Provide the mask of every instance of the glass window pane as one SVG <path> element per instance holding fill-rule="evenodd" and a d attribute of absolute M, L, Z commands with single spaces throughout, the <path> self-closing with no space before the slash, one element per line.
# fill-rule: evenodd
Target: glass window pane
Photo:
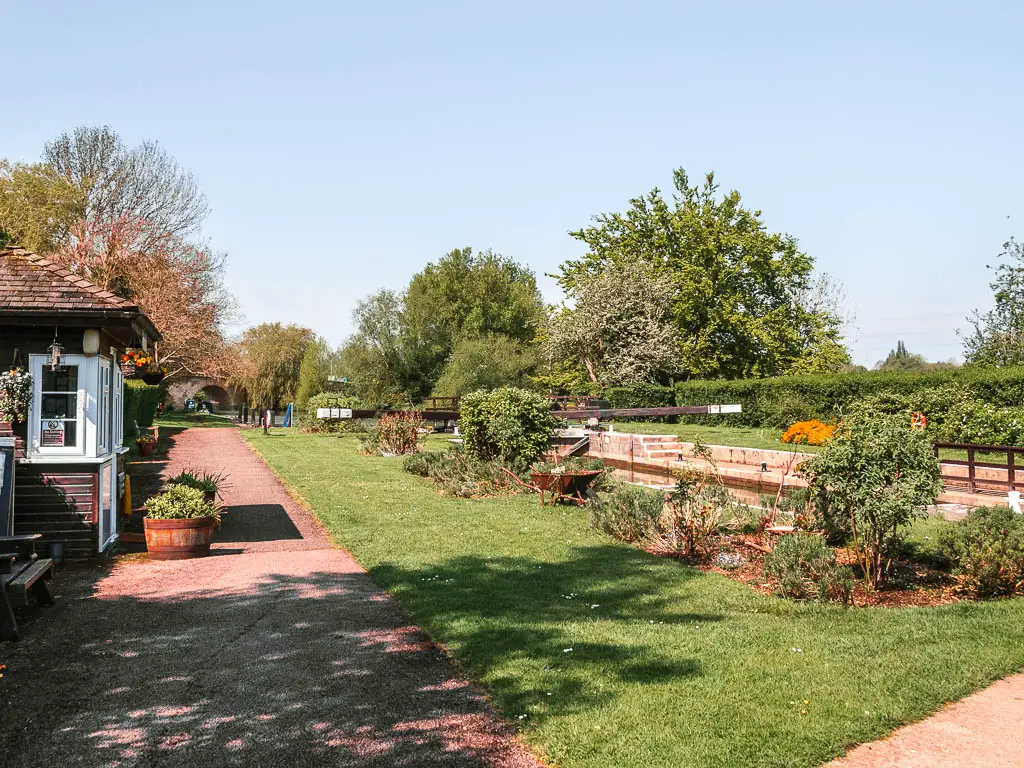
<path fill-rule="evenodd" d="M 44 365 L 42 370 L 41 385 L 42 392 L 76 392 L 78 389 L 78 366 L 74 365 L 66 366 L 64 370 L 55 372 L 50 370 L 48 365 Z"/>
<path fill-rule="evenodd" d="M 41 415 L 43 419 L 60 418 L 69 418 L 73 419 L 77 418 L 77 393 L 75 394 L 43 394 L 41 397 Z"/>

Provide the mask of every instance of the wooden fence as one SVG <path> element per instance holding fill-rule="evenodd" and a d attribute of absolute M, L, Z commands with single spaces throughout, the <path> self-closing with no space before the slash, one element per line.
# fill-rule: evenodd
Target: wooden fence
<path fill-rule="evenodd" d="M 1024 447 L 1014 447 L 938 442 L 933 444 L 933 449 L 942 469 L 942 480 L 946 486 L 966 484 L 967 491 L 971 493 L 986 492 L 1005 492 L 1018 490 L 1017 485 L 1024 485 L 1024 480 L 1017 480 L 1018 467 L 1015 457 L 1019 454 L 1024 454 Z M 966 453 L 966 460 L 955 458 L 942 458 L 939 452 L 943 450 L 954 450 L 961 454 Z M 1004 461 L 995 462 L 977 459 L 979 454 L 998 454 L 1006 457 Z M 947 467 L 966 467 L 966 474 L 948 472 Z"/>

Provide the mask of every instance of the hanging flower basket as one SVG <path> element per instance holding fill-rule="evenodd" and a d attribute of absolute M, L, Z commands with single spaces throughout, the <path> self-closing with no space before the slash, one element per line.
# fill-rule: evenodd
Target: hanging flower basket
<path fill-rule="evenodd" d="M 135 375 L 136 370 L 136 366 L 133 360 L 124 361 L 123 359 L 119 366 L 121 372 L 124 377 L 129 378 Z"/>
<path fill-rule="evenodd" d="M 142 380 L 149 385 L 157 385 L 164 379 L 166 374 L 162 369 L 156 368 L 152 368 L 142 373 Z"/>
<path fill-rule="evenodd" d="M 15 367 L 0 373 L 0 421 L 18 424 L 27 421 L 28 408 L 32 397 L 32 379 L 30 374 L 20 367 Z"/>

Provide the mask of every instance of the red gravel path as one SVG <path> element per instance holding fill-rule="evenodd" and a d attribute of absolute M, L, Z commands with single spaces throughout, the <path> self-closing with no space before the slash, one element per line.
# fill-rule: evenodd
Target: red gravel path
<path fill-rule="evenodd" d="M 845 757 L 829 764 L 826 768 L 1019 768 L 1024 765 L 1024 674 L 1018 674 L 997 682 L 991 686 L 947 707 L 928 719 L 899 729 L 886 739 L 857 747 Z"/>
<path fill-rule="evenodd" d="M 215 556 L 193 561 L 159 562 L 137 559 L 108 568 L 65 572 L 59 575 L 59 605 L 40 614 L 21 644 L 0 647 L 0 661 L 9 667 L 0 683 L 0 764 L 82 766 L 200 765 L 205 766 L 494 766 L 520 768 L 538 765 L 474 687 L 455 674 L 448 660 L 345 551 L 335 548 L 310 514 L 296 503 L 233 429 L 189 429 L 176 436 L 164 474 L 194 465 L 230 474 L 225 524 L 215 537 Z"/>

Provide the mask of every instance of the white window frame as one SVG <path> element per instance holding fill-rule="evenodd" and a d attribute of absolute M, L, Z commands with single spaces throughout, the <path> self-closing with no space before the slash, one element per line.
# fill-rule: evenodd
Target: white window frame
<path fill-rule="evenodd" d="M 98 376 L 88 357 L 81 355 L 64 355 L 63 360 L 64 364 L 78 366 L 78 378 L 76 424 L 76 446 L 40 446 L 40 418 L 43 366 L 49 364 L 50 357 L 46 355 L 30 355 L 30 367 L 33 379 L 33 394 L 30 408 L 28 438 L 31 454 L 43 456 L 85 456 L 91 454 L 90 445 L 94 445 L 95 437 L 89 423 L 90 411 L 94 411 L 94 398 L 89 390 L 88 384 L 94 377 L 98 388 Z"/>
<path fill-rule="evenodd" d="M 103 456 L 111 454 L 115 446 L 112 443 L 112 415 L 113 367 L 112 360 L 100 355 L 97 360 L 97 454 Z M 106 370 L 106 388 L 104 390 L 104 374 Z"/>
<path fill-rule="evenodd" d="M 112 411 L 111 450 L 116 452 L 124 443 L 123 420 L 124 379 L 119 366 L 112 361 L 112 396 L 111 405 Z M 118 356 L 112 351 L 111 357 L 116 361 Z"/>

